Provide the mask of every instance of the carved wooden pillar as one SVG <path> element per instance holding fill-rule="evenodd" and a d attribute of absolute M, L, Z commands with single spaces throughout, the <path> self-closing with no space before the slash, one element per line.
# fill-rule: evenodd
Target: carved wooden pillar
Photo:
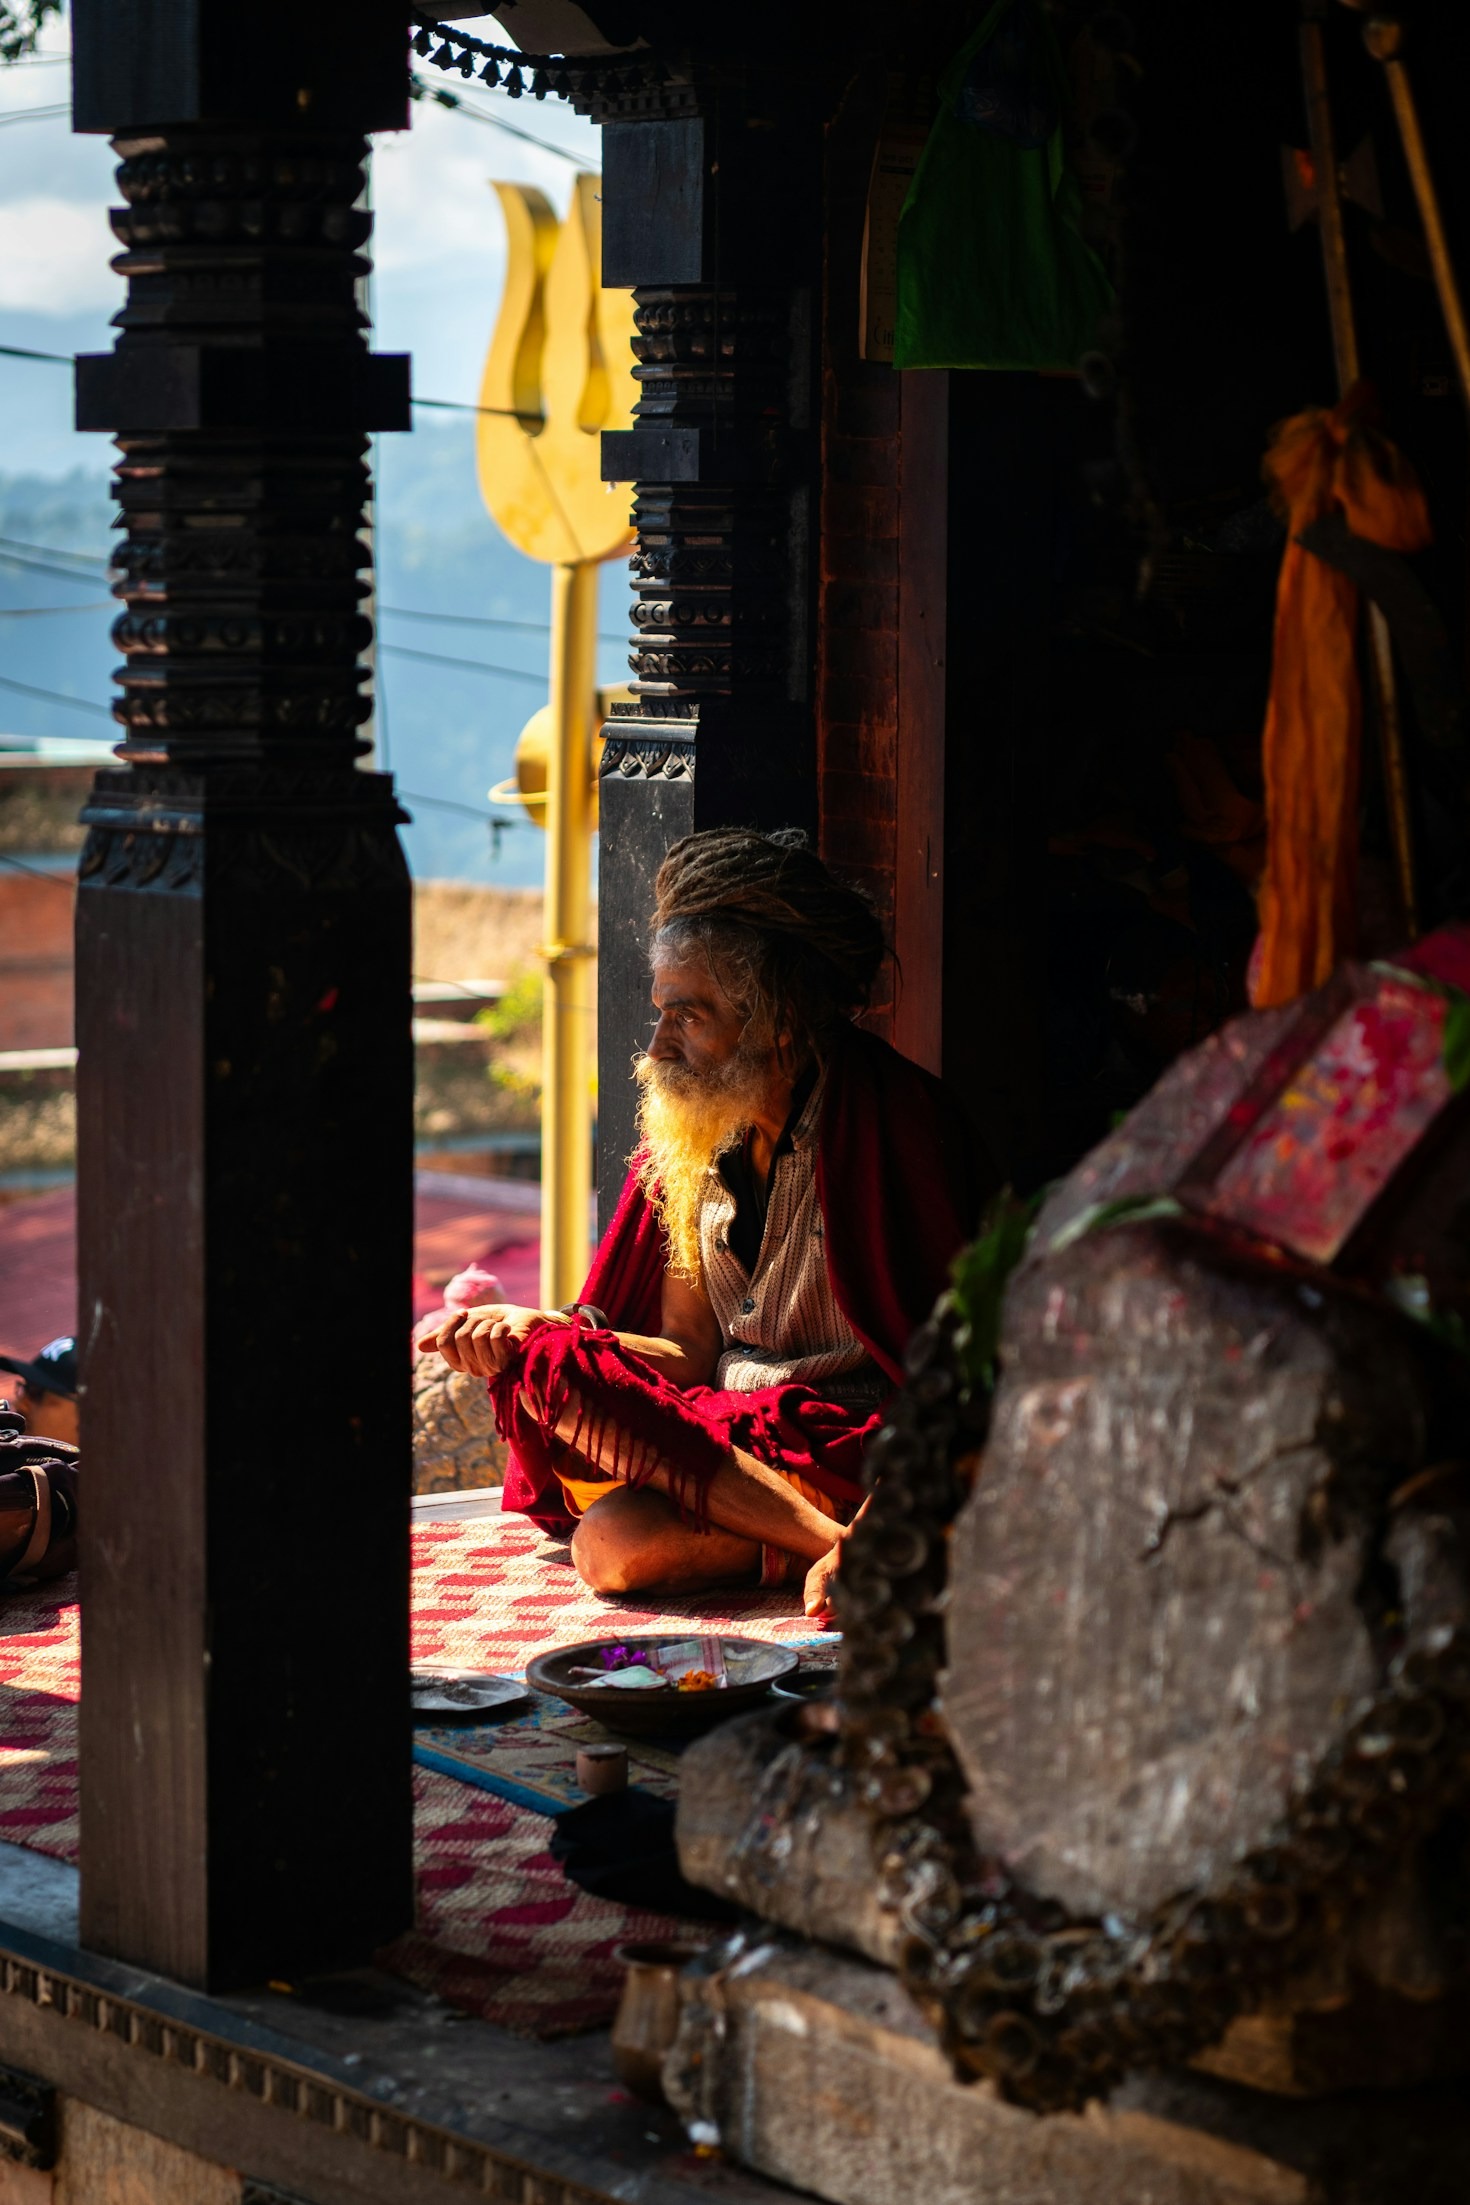
<path fill-rule="evenodd" d="M 604 107 L 604 282 L 635 289 L 639 397 L 632 429 L 603 435 L 603 476 L 635 485 L 634 704 L 614 708 L 601 764 L 601 907 L 618 921 L 600 930 L 599 1184 L 604 1219 L 616 1195 L 633 1137 L 629 1055 L 648 1033 L 645 919 L 657 866 L 670 842 L 695 828 L 724 824 L 816 826 L 811 527 L 813 480 L 811 301 L 820 240 L 819 121 L 785 86 L 752 91 L 736 72 L 705 83 L 697 72 L 636 96 L 637 119 Z"/>
<path fill-rule="evenodd" d="M 118 442 L 121 764 L 99 773 L 88 807 L 77 924 L 85 1661 L 81 1727 L 82 1939 L 89 1946 L 212 1988 L 356 1963 L 410 1921 L 412 1904 L 407 1619 L 411 1213 L 410 893 L 389 777 L 360 771 L 367 432 L 407 426 L 407 361 L 371 358 L 353 299 L 371 219 L 358 209 L 366 131 L 406 121 L 403 23 L 381 5 L 288 12 L 271 0 L 246 29 L 197 0 L 75 0 L 77 126 L 115 137 L 127 295 L 114 352 L 78 362 L 78 426 L 114 431 Z"/>

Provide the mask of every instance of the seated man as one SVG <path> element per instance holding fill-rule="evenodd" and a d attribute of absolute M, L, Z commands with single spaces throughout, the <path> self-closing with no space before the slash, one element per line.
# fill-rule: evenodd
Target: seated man
<path fill-rule="evenodd" d="M 572 1555 L 583 1580 L 600 1592 L 687 1591 L 719 1583 L 805 1580 L 808 1611 L 821 1610 L 843 1531 L 861 1503 L 860 1458 L 901 1375 L 905 1345 L 947 1283 L 949 1264 L 973 1224 L 965 1134 L 934 1079 L 852 1023 L 867 1003 L 885 948 L 868 902 L 836 881 L 800 837 L 729 829 L 692 835 L 674 846 L 658 873 L 651 959 L 656 1029 L 638 1061 L 640 1149 L 579 1303 L 559 1312 L 492 1304 L 449 1314 L 419 1344 L 490 1383 L 499 1429 L 512 1451 L 504 1498 L 548 1529 L 573 1529 Z"/>

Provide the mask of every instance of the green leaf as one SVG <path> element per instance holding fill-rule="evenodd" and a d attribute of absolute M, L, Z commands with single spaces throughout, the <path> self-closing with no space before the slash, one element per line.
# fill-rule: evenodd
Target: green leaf
<path fill-rule="evenodd" d="M 1160 1219 L 1178 1218 L 1184 1214 L 1181 1204 L 1171 1196 L 1148 1193 L 1140 1193 L 1098 1203 L 1083 1211 L 1061 1228 L 1050 1242 L 1048 1252 L 1053 1253 L 1065 1249 L 1090 1232 L 1118 1224 L 1135 1224 Z"/>
<path fill-rule="evenodd" d="M 1444 1068 L 1452 1092 L 1458 1094 L 1470 1083 L 1470 999 L 1458 991 L 1448 991 L 1447 1007 L 1442 1037 L 1442 1053 Z"/>
<path fill-rule="evenodd" d="M 10 63 L 35 52 L 40 32 L 47 18 L 61 12 L 61 0 L 18 0 L 18 4 L 5 4 L 0 0 L 0 62 Z"/>
<path fill-rule="evenodd" d="M 989 1204 L 976 1239 L 956 1258 L 952 1273 L 956 1303 L 963 1320 L 954 1340 L 968 1385 L 989 1392 L 995 1385 L 1002 1307 L 1006 1282 L 1024 1254 L 1043 1193 L 1021 1200 L 1007 1187 Z"/>
<path fill-rule="evenodd" d="M 1470 1355 L 1470 1333 L 1460 1312 L 1451 1308 L 1436 1308 L 1427 1278 L 1419 1273 L 1398 1273 L 1389 1278 L 1384 1287 L 1385 1298 L 1403 1314 L 1422 1326 L 1443 1344 L 1462 1356 Z"/>

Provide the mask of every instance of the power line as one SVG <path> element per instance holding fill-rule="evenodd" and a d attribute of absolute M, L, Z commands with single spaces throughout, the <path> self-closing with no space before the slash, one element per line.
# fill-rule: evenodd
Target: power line
<path fill-rule="evenodd" d="M 502 677 L 533 684 L 544 690 L 548 685 L 544 675 L 520 669 L 513 669 L 479 661 L 468 661 L 393 643 L 383 642 L 380 647 L 384 653 L 442 666 Z"/>
<path fill-rule="evenodd" d="M 463 814 L 494 825 L 505 825 L 498 815 L 487 810 L 459 801 L 419 794 L 400 787 L 394 792 L 405 801 Z"/>
<path fill-rule="evenodd" d="M 111 610 L 115 608 L 115 600 L 109 599 L 68 606 L 12 608 L 0 606 L 0 618 L 9 620 L 57 615 L 68 615 L 96 610 Z"/>
<path fill-rule="evenodd" d="M 95 586 L 100 577 L 92 572 L 77 572 L 37 559 L 0 548 L 0 564 L 16 568 L 28 574 L 36 573 L 86 586 Z"/>
<path fill-rule="evenodd" d="M 544 690 L 547 685 L 544 675 L 494 665 L 479 661 L 467 661 L 386 643 L 381 646 L 383 651 L 427 663 L 525 682 Z M 0 688 L 48 702 L 57 703 L 110 719 L 114 716 L 109 707 L 62 693 L 0 676 Z"/>
<path fill-rule="evenodd" d="M 484 808 L 453 800 L 408 790 L 399 786 L 394 792 L 405 801 L 463 814 L 493 825 L 505 826 L 514 823 L 505 821 L 499 815 Z M 60 697 L 58 693 L 32 690 L 30 694 L 55 697 L 60 702 L 76 702 L 81 701 Z M 47 738 L 54 741 L 90 742 L 89 738 L 70 736 Z M 18 864 L 18 861 L 0 851 L 0 862 Z M 103 711 L 101 707 L 85 704 L 82 708 L 92 711 Z M 15 687 L 20 685 L 5 682 L 5 686 Z"/>
<path fill-rule="evenodd" d="M 379 603 L 379 614 L 445 624 L 462 625 L 540 634 L 550 634 L 550 623 L 529 620 L 467 615 L 431 610 L 391 606 Z M 598 631 L 598 640 L 603 643 L 620 644 L 629 640 L 624 634 Z"/>
<path fill-rule="evenodd" d="M 558 146 L 483 109 L 466 101 L 463 97 L 440 87 L 431 86 L 415 74 L 411 78 L 411 97 L 418 101 L 427 101 L 467 116 L 535 147 L 539 150 L 568 161 L 590 173 L 600 173 L 600 167 L 572 150 Z"/>
<path fill-rule="evenodd" d="M 41 879 L 64 889 L 69 894 L 73 892 L 76 884 L 73 876 L 69 874 L 59 874 L 28 863 L 0 850 L 0 863 L 30 876 Z"/>
<path fill-rule="evenodd" d="M 49 558 L 59 558 L 100 571 L 105 571 L 110 563 L 104 555 L 96 554 L 75 553 L 60 547 L 41 545 L 0 535 L 0 548 L 6 551 L 40 555 Z"/>
<path fill-rule="evenodd" d="M 380 647 L 382 651 L 424 663 L 514 680 L 533 685 L 543 690 L 548 686 L 545 676 L 522 669 L 514 669 L 480 661 L 470 661 L 384 642 Z M 44 701 L 66 705 L 93 714 L 111 719 L 113 715 L 109 707 L 62 693 L 0 676 L 0 687 Z"/>
<path fill-rule="evenodd" d="M 465 402 L 446 401 L 430 398 L 413 397 L 410 401 L 411 407 L 444 410 L 518 420 L 527 425 L 544 425 L 545 417 L 538 413 L 529 413 L 514 409 L 491 407 Z"/>
<path fill-rule="evenodd" d="M 113 715 L 110 708 L 93 702 L 0 676 L 0 687 L 21 694 L 46 701 L 70 706 L 75 709 L 111 719 Z"/>
<path fill-rule="evenodd" d="M 63 102 L 58 104 L 13 110 L 0 111 L 0 127 L 27 120 L 52 119 L 71 114 L 71 102 Z"/>
<path fill-rule="evenodd" d="M 497 418 L 514 419 L 531 426 L 544 426 L 544 415 L 518 409 L 492 407 L 474 403 L 415 396 L 409 402 L 416 409 L 445 410 Z M 75 367 L 75 356 L 9 345 L 0 345 L 0 356 L 71 367 Z"/>

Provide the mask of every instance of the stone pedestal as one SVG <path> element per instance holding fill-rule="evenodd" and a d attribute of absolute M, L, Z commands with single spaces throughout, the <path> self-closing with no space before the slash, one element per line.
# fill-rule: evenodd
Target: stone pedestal
<path fill-rule="evenodd" d="M 1264 2096 L 1200 2075 L 1165 2075 L 1130 2081 L 1109 2104 L 1075 2115 L 1038 2116 L 1000 2102 L 989 2085 L 956 2083 L 930 2029 L 889 1972 L 812 1947 L 771 1941 L 727 1948 L 721 1971 L 690 1979 L 681 2035 L 665 2065 L 665 2085 L 696 2143 L 717 2144 L 741 2164 L 839 2205 L 1177 2205 L 1448 2205 L 1470 2186 L 1470 2139 L 1458 2086 L 1399 2093 L 1362 2092 L 1306 2104 Z"/>

